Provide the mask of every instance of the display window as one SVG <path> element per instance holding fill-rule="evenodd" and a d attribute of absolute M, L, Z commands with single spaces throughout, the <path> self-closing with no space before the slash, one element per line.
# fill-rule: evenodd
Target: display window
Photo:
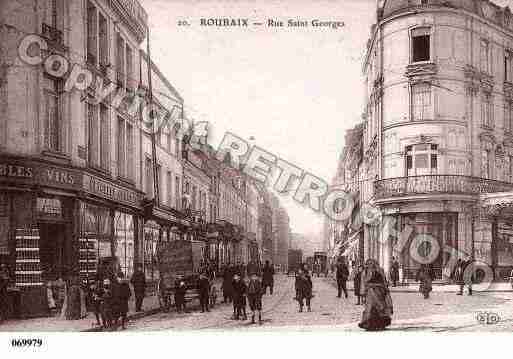
<path fill-rule="evenodd" d="M 82 280 L 92 280 L 105 275 L 101 270 L 102 264 L 110 261 L 113 254 L 111 242 L 112 238 L 112 218 L 109 208 L 83 203 L 81 205 L 81 229 L 79 241 L 80 243 L 80 252 L 79 256 L 80 268 L 80 275 Z"/>
<path fill-rule="evenodd" d="M 134 259 L 134 219 L 133 215 L 120 212 L 115 212 L 114 221 L 115 229 L 114 252 L 124 276 L 128 278 L 132 275 L 133 271 Z"/>
<path fill-rule="evenodd" d="M 144 269 L 147 279 L 152 280 L 157 280 L 159 277 L 157 255 L 157 246 L 159 239 L 161 227 L 158 224 L 152 221 L 148 221 L 145 225 L 144 230 Z"/>
<path fill-rule="evenodd" d="M 499 222 L 498 227 L 498 235 L 496 248 L 497 254 L 497 264 L 500 266 L 513 266 L 513 224 L 505 222 Z"/>

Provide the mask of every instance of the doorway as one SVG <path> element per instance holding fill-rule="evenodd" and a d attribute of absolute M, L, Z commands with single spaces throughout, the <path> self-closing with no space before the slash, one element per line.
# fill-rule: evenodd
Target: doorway
<path fill-rule="evenodd" d="M 65 277 L 69 269 L 69 258 L 66 237 L 66 225 L 58 223 L 44 223 L 39 223 L 40 243 L 40 255 L 41 269 L 43 273 L 43 278 L 53 280 Z"/>

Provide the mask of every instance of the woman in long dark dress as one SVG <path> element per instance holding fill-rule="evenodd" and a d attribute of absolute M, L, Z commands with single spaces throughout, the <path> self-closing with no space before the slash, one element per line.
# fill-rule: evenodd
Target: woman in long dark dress
<path fill-rule="evenodd" d="M 362 315 L 362 320 L 359 324 L 359 327 L 368 330 L 383 330 L 391 324 L 391 317 L 393 313 L 393 306 L 385 274 L 383 270 L 374 259 L 369 259 L 366 263 L 365 280 L 364 278 L 365 288 L 365 293 L 366 300 L 365 305 L 365 309 Z"/>
<path fill-rule="evenodd" d="M 419 288 L 419 292 L 423 293 L 424 299 L 428 299 L 429 298 L 429 294 L 432 290 L 432 272 L 428 266 L 424 264 L 422 264 L 418 271 L 416 275 L 416 280 L 420 282 Z"/>

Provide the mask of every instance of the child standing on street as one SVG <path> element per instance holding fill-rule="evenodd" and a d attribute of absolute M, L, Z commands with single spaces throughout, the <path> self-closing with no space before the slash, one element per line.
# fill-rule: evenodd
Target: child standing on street
<path fill-rule="evenodd" d="M 251 323 L 254 324 L 255 322 L 255 311 L 258 311 L 259 324 L 263 323 L 262 322 L 261 312 L 262 308 L 262 300 L 263 288 L 262 283 L 255 272 L 251 276 L 248 286 L 247 295 L 251 311 L 252 311 L 252 319 Z"/>
<path fill-rule="evenodd" d="M 362 278 L 363 266 L 359 265 L 356 270 L 354 276 L 353 280 L 354 288 L 354 293 L 357 298 L 357 302 L 356 304 L 358 305 L 362 304 L 363 300 L 361 298 L 362 293 L 361 292 L 361 282 Z"/>
<path fill-rule="evenodd" d="M 238 320 L 242 314 L 243 315 L 243 319 L 247 321 L 246 306 L 246 302 L 245 297 L 247 289 L 246 284 L 242 281 L 240 276 L 237 273 L 234 277 L 233 286 L 232 284 L 233 290 L 233 296 L 234 316 L 234 320 Z"/>

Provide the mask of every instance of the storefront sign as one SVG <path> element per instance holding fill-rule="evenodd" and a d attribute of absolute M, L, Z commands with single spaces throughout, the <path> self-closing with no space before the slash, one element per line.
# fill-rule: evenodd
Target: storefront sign
<path fill-rule="evenodd" d="M 80 172 L 74 170 L 45 164 L 33 161 L 12 160 L 13 161 L 0 162 L 0 181 L 5 181 L 23 184 L 38 184 L 51 186 L 61 188 L 69 188 L 78 189 L 80 186 Z"/>
<path fill-rule="evenodd" d="M 37 211 L 39 216 L 44 217 L 62 218 L 62 204 L 60 200 L 56 198 L 43 198 L 37 197 Z"/>
<path fill-rule="evenodd" d="M 117 185 L 106 181 L 88 174 L 84 174 L 83 189 L 88 192 L 101 197 L 109 199 L 115 201 L 127 204 L 134 206 L 140 206 L 140 196 L 137 192 L 127 189 L 121 187 Z"/>

